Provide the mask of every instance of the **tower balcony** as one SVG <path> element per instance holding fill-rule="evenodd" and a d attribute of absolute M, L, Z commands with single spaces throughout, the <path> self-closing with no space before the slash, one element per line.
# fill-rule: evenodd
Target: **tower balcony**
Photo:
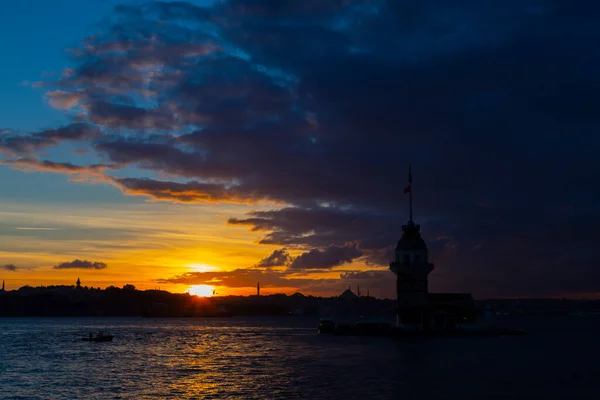
<path fill-rule="evenodd" d="M 401 274 L 405 276 L 426 276 L 434 270 L 434 264 L 429 262 L 423 263 L 415 263 L 407 264 L 399 262 L 391 262 L 389 268 L 394 274 Z"/>

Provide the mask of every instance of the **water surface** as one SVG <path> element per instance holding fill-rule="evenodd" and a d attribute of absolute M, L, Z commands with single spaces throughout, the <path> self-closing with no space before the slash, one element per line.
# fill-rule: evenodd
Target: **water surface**
<path fill-rule="evenodd" d="M 315 335 L 316 319 L 284 318 L 174 319 L 112 318 L 52 318 L 0 319 L 0 399 L 205 399 L 413 399 L 583 399 L 600 398 L 599 318 L 552 318 L 521 320 L 514 323 L 529 329 L 530 335 L 493 338 L 402 339 L 337 337 Z M 79 340 L 85 333 L 99 329 L 114 334 L 116 339 L 110 343 L 90 343 Z"/>

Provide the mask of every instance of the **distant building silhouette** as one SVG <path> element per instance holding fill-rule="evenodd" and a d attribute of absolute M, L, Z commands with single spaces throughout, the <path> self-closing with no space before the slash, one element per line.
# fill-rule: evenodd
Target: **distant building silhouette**
<path fill-rule="evenodd" d="M 2 286 L 0 291 L 3 292 L 5 291 L 5 282 L 3 279 L 2 284 Z"/>
<path fill-rule="evenodd" d="M 79 289 L 81 288 L 81 282 L 79 276 L 76 283 L 76 288 Z"/>
<path fill-rule="evenodd" d="M 257 282 L 257 296 L 260 296 L 260 282 Z"/>
<path fill-rule="evenodd" d="M 357 297 L 357 295 L 353 293 L 350 287 L 349 287 L 338 297 L 341 299 L 345 299 L 349 300 L 356 299 Z"/>
<path fill-rule="evenodd" d="M 357 284 L 357 296 L 360 297 L 361 297 L 360 286 L 361 285 Z"/>

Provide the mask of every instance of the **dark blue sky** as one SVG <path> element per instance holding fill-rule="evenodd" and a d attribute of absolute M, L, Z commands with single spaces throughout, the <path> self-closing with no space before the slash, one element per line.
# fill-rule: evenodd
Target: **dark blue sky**
<path fill-rule="evenodd" d="M 302 0 L 224 0 L 211 5 L 205 2 L 88 3 L 65 2 L 51 8 L 40 3 L 15 6 L 3 27 L 19 39 L 0 41 L 0 49 L 11 60 L 2 67 L 0 107 L 8 111 L 0 144 L 6 156 L 0 177 L 12 181 L 14 195 L 46 202 L 46 192 L 31 196 L 32 186 L 21 185 L 23 173 L 8 168 L 49 171 L 87 177 L 88 184 L 65 182 L 61 175 L 50 175 L 68 193 L 94 193 L 94 199 L 140 204 L 146 199 L 189 204 L 243 204 L 247 213 L 229 214 L 229 231 L 251 230 L 269 255 L 234 272 L 181 271 L 177 276 L 158 275 L 164 283 L 205 284 L 219 280 L 224 286 L 241 287 L 246 277 L 258 274 L 268 283 L 316 292 L 333 291 L 350 282 L 381 289 L 382 296 L 391 287 L 387 261 L 408 214 L 403 193 L 408 162 L 413 164 L 415 213 L 437 266 L 429 284 L 434 291 L 472 291 L 478 296 L 595 296 L 600 278 L 596 248 L 599 217 L 598 112 L 600 7 L 594 2 L 520 0 L 496 1 Z"/>

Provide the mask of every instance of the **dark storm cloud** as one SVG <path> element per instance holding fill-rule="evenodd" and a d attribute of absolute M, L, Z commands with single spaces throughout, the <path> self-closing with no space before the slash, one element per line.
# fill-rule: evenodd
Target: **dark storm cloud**
<path fill-rule="evenodd" d="M 331 245 L 344 246 L 348 243 L 356 243 L 365 259 L 369 263 L 380 265 L 387 265 L 392 255 L 392 249 L 401 234 L 401 225 L 406 217 L 394 211 L 382 212 L 374 210 L 356 208 L 320 207 L 308 208 L 290 207 L 277 210 L 252 212 L 244 219 L 232 218 L 227 222 L 231 225 L 242 225 L 249 226 L 252 231 L 265 232 L 265 236 L 259 242 L 263 244 L 274 244 L 286 246 L 298 246 L 302 248 L 316 248 L 323 249 Z M 426 235 L 427 239 L 435 240 L 444 232 L 432 224 L 432 232 Z"/>
<path fill-rule="evenodd" d="M 355 259 L 361 257 L 364 253 L 354 246 L 340 246 L 332 245 L 322 249 L 313 249 L 295 258 L 290 267 L 292 269 L 327 269 L 347 263 L 351 263 Z"/>
<path fill-rule="evenodd" d="M 17 267 L 15 265 L 11 264 L 7 264 L 2 267 L 3 270 L 14 272 L 17 271 Z"/>
<path fill-rule="evenodd" d="M 176 129 L 178 126 L 175 115 L 167 109 L 150 109 L 124 104 L 115 104 L 104 101 L 88 101 L 83 107 L 88 111 L 90 121 L 108 128 L 121 128 L 142 130 L 147 129 L 165 130 Z"/>
<path fill-rule="evenodd" d="M 595 247 L 596 229 L 586 221 L 597 221 L 600 215 L 600 166 L 597 162 L 600 77 L 597 72 L 600 6 L 590 2 L 573 5 L 567 1 L 511 0 L 494 4 L 473 0 L 447 1 L 228 0 L 207 8 L 184 2 L 154 2 L 139 6 L 119 6 L 113 24 L 72 52 L 73 67 L 57 81 L 46 84 L 61 108 L 81 108 L 83 119 L 111 133 L 95 143 L 95 152 L 111 161 L 191 180 L 187 183 L 124 178 L 113 180 L 124 192 L 179 202 L 206 201 L 260 202 L 266 200 L 288 204 L 285 208 L 253 213 L 228 222 L 265 233 L 261 242 L 302 250 L 306 260 L 334 248 L 354 249 L 339 260 L 364 259 L 376 265 L 386 265 L 406 216 L 406 164 L 413 163 L 415 218 L 421 225 L 437 270 L 431 275 L 432 290 L 473 290 L 477 296 L 555 294 L 599 291 L 591 283 L 600 278 Z M 0 147 L 23 153 L 52 145 L 59 139 L 2 134 Z"/>
<path fill-rule="evenodd" d="M 70 262 L 64 262 L 54 266 L 53 269 L 90 269 L 99 270 L 107 268 L 107 264 L 103 262 L 83 260 L 76 259 Z"/>
<path fill-rule="evenodd" d="M 358 238 L 366 249 L 378 248 L 390 245 L 387 232 L 397 230 L 391 233 L 397 235 L 401 232 L 398 225 L 402 219 L 397 213 L 384 213 L 366 209 L 342 209 L 335 207 L 316 206 L 311 208 L 288 207 L 277 210 L 265 211 L 256 211 L 249 213 L 249 217 L 244 219 L 231 218 L 227 222 L 232 225 L 249 225 L 253 231 L 263 231 L 268 233 L 260 242 L 264 244 L 303 244 L 315 246 L 325 246 L 332 243 L 343 244 Z M 333 231 L 332 227 L 337 227 Z"/>
<path fill-rule="evenodd" d="M 317 0 L 307 0 L 300 2 L 293 0 L 263 0 L 250 2 L 242 0 L 230 0 L 222 4 L 226 14 L 230 16 L 271 18 L 279 20 L 307 18 L 311 18 L 334 17 L 336 12 L 353 5 L 368 4 L 373 0 L 331 0 L 327 1 Z"/>
<path fill-rule="evenodd" d="M 276 250 L 269 256 L 261 260 L 257 266 L 266 268 L 270 267 L 285 266 L 293 259 L 285 249 L 279 249 L 281 250 Z"/>

